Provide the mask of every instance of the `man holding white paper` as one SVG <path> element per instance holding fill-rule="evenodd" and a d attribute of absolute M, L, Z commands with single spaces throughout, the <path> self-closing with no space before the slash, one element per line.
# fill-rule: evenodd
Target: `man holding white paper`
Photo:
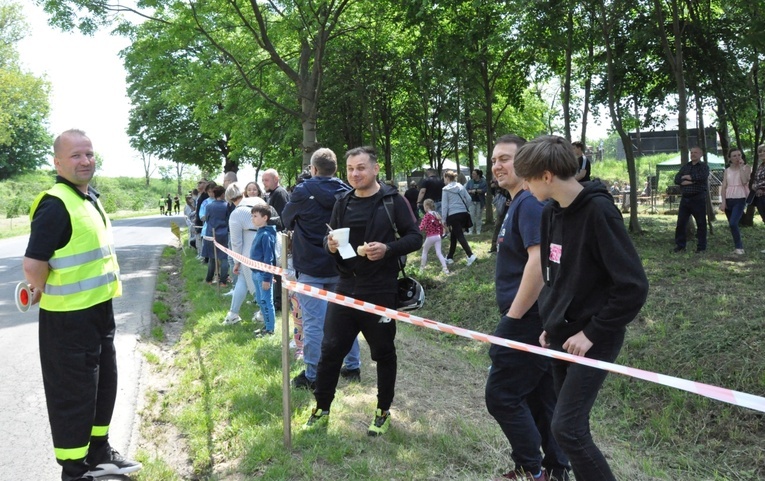
<path fill-rule="evenodd" d="M 335 292 L 339 279 L 334 257 L 324 249 L 324 239 L 335 202 L 352 188 L 336 177 L 337 161 L 335 153 L 328 148 L 320 148 L 312 154 L 310 168 L 311 177 L 296 186 L 281 215 L 285 228 L 292 231 L 292 246 L 293 264 L 299 283 Z M 297 292 L 297 297 L 302 310 L 303 319 L 303 360 L 306 368 L 292 379 L 292 387 L 314 390 L 321 349 L 328 301 Z M 354 342 L 345 359 L 341 374 L 347 381 L 360 382 L 360 358 L 358 342 Z M 346 244 L 349 238 L 345 235 Z"/>
<path fill-rule="evenodd" d="M 394 188 L 378 182 L 379 167 L 375 150 L 370 147 L 359 147 L 346 152 L 347 179 L 353 190 L 342 197 L 334 206 L 330 223 L 331 229 L 349 228 L 349 244 L 358 255 L 346 258 L 340 254 L 338 239 L 330 233 L 325 239 L 325 247 L 333 256 L 340 274 L 337 292 L 369 303 L 395 309 L 397 295 L 398 257 L 420 249 L 422 239 L 409 203 Z M 397 366 L 395 343 L 396 324 L 389 319 L 330 302 L 326 314 L 324 334 L 314 393 L 317 405 L 305 427 L 314 429 L 328 426 L 330 406 L 333 401 L 343 358 L 361 331 L 369 345 L 372 359 L 377 363 L 378 400 L 376 412 L 367 432 L 371 436 L 381 435 L 388 431 L 390 424 L 390 408 L 394 395 Z"/>

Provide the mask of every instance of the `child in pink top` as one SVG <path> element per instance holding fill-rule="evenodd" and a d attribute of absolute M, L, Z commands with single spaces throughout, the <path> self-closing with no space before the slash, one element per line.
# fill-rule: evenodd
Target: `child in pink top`
<path fill-rule="evenodd" d="M 426 199 L 423 203 L 423 207 L 426 213 L 420 224 L 420 230 L 425 231 L 426 237 L 422 249 L 421 268 L 425 269 L 427 262 L 427 255 L 431 247 L 434 248 L 436 254 L 442 266 L 442 271 L 445 275 L 449 273 L 446 262 L 441 250 L 441 237 L 444 231 L 443 223 L 439 215 L 436 211 L 435 204 L 432 199 Z"/>

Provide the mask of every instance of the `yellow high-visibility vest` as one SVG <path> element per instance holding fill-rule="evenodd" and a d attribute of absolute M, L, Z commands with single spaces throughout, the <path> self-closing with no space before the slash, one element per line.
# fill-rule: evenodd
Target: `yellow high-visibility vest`
<path fill-rule="evenodd" d="M 55 251 L 49 262 L 50 270 L 40 302 L 40 307 L 45 310 L 58 312 L 84 309 L 121 295 L 122 289 L 119 277 L 119 268 L 114 247 L 110 221 L 106 215 L 102 216 L 94 205 L 88 200 L 84 199 L 69 186 L 58 182 L 49 190 L 40 194 L 33 203 L 30 210 L 30 219 L 32 219 L 41 199 L 46 194 L 62 199 L 71 220 L 72 232 L 70 240 L 65 246 Z M 104 212 L 100 202 L 96 199 L 99 208 Z"/>

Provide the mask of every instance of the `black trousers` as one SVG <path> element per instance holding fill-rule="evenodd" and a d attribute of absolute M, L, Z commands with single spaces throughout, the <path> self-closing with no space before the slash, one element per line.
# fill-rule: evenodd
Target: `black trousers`
<path fill-rule="evenodd" d="M 110 300 L 86 309 L 66 312 L 54 312 L 40 309 L 39 336 L 40 358 L 49 419 L 57 462 L 62 466 L 62 481 L 69 481 L 81 477 L 91 466 L 99 462 L 98 456 L 103 454 L 108 442 L 108 431 L 113 413 L 117 390 L 117 367 L 114 343 L 115 325 L 112 302 Z"/>
<path fill-rule="evenodd" d="M 550 358 L 493 344 L 489 351 L 492 364 L 486 385 L 485 398 L 488 411 L 496 419 L 512 448 L 511 454 L 516 469 L 536 474 L 544 467 L 560 481 L 568 479 L 569 461 L 552 435 L 551 424 L 557 397 L 555 392 Z M 542 331 L 542 323 L 537 312 L 518 320 L 503 315 L 493 335 L 503 338 L 538 346 L 538 338 Z M 544 458 L 540 452 L 540 447 L 544 452 Z"/>
<path fill-rule="evenodd" d="M 464 230 L 470 220 L 470 215 L 466 212 L 462 212 L 448 216 L 447 223 L 451 228 L 450 245 L 447 257 L 448 259 L 452 259 L 455 253 L 457 243 L 458 241 L 465 252 L 467 257 L 471 257 L 473 253 L 464 235 Z"/>
<path fill-rule="evenodd" d="M 696 222 L 697 230 L 697 250 L 706 250 L 707 244 L 706 205 L 706 193 L 701 193 L 691 196 L 683 196 L 679 205 L 675 236 L 675 240 L 677 247 L 686 248 L 686 230 L 690 217 L 693 216 Z"/>
<path fill-rule="evenodd" d="M 320 359 L 317 370 L 316 385 L 314 393 L 318 409 L 329 410 L 334 398 L 340 371 L 344 358 L 350 350 L 360 331 L 369 345 L 372 359 L 377 365 L 378 409 L 389 410 L 394 396 L 397 368 L 397 357 L 395 345 L 396 324 L 394 320 L 330 302 L 326 313 Z M 396 293 L 380 293 L 354 296 L 354 298 L 386 307 L 395 307 Z"/>
<path fill-rule="evenodd" d="M 590 413 L 608 372 L 587 366 L 552 359 L 552 373 L 558 398 L 551 425 L 553 436 L 568 457 L 576 479 L 590 481 L 617 481 L 605 457 L 594 442 L 590 429 Z M 610 338 L 595 343 L 586 354 L 587 358 L 612 362 L 617 358 L 624 341 L 625 332 L 614 332 Z M 552 349 L 562 350 L 563 340 L 551 339 Z"/>

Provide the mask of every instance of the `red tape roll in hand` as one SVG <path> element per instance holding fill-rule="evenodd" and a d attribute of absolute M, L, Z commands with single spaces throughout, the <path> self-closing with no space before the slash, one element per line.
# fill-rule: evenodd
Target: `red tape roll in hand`
<path fill-rule="evenodd" d="M 23 313 L 28 311 L 31 305 L 32 299 L 32 294 L 30 289 L 28 285 L 24 282 L 20 282 L 16 287 L 15 299 L 18 310 Z"/>

